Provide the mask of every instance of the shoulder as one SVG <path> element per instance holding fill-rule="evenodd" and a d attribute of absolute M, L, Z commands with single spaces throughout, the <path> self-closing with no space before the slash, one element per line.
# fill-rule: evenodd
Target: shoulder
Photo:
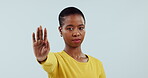
<path fill-rule="evenodd" d="M 50 52 L 49 51 L 48 56 L 53 56 L 57 58 L 61 57 L 63 54 L 63 52 Z"/>
<path fill-rule="evenodd" d="M 57 55 L 57 54 L 61 54 L 63 52 L 49 52 L 48 55 L 52 54 Z"/>
<path fill-rule="evenodd" d="M 89 59 L 90 63 L 91 63 L 98 68 L 102 70 L 103 69 L 103 65 L 102 61 L 101 61 L 98 59 L 94 57 L 88 55 L 88 56 L 90 60 Z"/>

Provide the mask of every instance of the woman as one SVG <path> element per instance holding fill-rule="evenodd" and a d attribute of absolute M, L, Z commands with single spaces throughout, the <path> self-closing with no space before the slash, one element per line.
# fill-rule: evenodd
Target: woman
<path fill-rule="evenodd" d="M 81 43 L 82 43 L 85 36 L 85 18 L 82 12 L 78 9 L 74 7 L 68 7 L 64 9 L 63 9 L 59 15 L 59 22 L 60 26 L 59 27 L 59 31 L 64 40 L 65 44 L 65 48 L 60 52 L 55 52 L 57 53 L 50 52 L 50 46 L 47 37 L 47 31 L 45 27 L 44 32 L 44 39 L 43 37 L 43 33 L 42 28 L 41 26 L 37 28 L 36 38 L 35 39 L 35 34 L 34 32 L 32 36 L 33 38 L 33 43 L 34 53 L 38 62 L 42 65 L 44 69 L 48 74 L 48 78 L 106 78 L 105 75 L 102 63 L 97 59 L 88 55 L 84 54 L 81 49 Z"/>

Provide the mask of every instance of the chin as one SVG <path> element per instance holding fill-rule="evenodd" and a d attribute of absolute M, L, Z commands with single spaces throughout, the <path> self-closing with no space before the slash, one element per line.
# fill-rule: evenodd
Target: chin
<path fill-rule="evenodd" d="M 78 45 L 75 44 L 70 46 L 73 48 L 77 48 L 81 46 L 81 44 L 76 44 Z"/>
<path fill-rule="evenodd" d="M 65 43 L 65 45 L 71 47 L 72 48 L 76 48 L 81 47 L 81 43 Z"/>

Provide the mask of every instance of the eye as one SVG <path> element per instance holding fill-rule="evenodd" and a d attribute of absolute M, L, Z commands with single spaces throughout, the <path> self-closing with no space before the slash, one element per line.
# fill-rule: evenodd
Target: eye
<path fill-rule="evenodd" d="M 67 30 L 73 30 L 73 28 L 67 28 Z"/>
<path fill-rule="evenodd" d="M 84 27 L 79 27 L 79 30 L 84 30 Z"/>

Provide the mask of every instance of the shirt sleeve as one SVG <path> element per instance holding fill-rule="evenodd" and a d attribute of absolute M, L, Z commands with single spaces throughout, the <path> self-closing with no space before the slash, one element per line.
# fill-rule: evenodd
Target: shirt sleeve
<path fill-rule="evenodd" d="M 101 73 L 99 78 L 106 78 L 106 77 L 104 69 L 102 62 L 101 63 L 100 65 Z"/>
<path fill-rule="evenodd" d="M 49 52 L 48 56 L 47 57 L 46 61 L 40 63 L 45 71 L 48 73 L 52 73 L 57 65 L 57 59 L 54 53 L 53 52 Z"/>

